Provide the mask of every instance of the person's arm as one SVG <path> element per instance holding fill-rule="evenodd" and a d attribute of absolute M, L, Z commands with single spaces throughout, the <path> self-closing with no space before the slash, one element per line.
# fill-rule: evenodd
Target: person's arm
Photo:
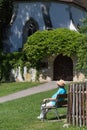
<path fill-rule="evenodd" d="M 56 101 L 56 98 L 47 98 L 42 100 L 44 101 L 42 102 L 51 101 Z"/>

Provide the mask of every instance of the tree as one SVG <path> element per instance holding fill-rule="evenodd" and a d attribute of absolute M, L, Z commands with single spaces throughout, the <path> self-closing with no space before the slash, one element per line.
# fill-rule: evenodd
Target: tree
<path fill-rule="evenodd" d="M 78 61 L 77 68 L 83 71 L 83 73 L 84 71 L 87 76 L 87 14 L 86 17 L 82 19 L 82 23 L 83 23 L 81 27 L 80 25 L 79 32 L 85 35 L 84 36 L 84 37 L 80 39 L 82 40 L 79 40 L 80 44 L 79 47 L 78 52 L 77 56 L 78 54 Z"/>
<path fill-rule="evenodd" d="M 13 4 L 13 0 L 0 0 L 0 49 L 1 51 L 3 47 L 2 42 L 3 34 L 2 36 L 3 28 L 4 28 L 9 25 L 10 20 L 12 15 Z"/>
<path fill-rule="evenodd" d="M 13 0 L 0 0 L 0 20 L 3 24 L 7 24 L 8 25 L 12 15 L 13 4 Z M 2 16 L 2 14 L 3 14 L 3 15 Z"/>
<path fill-rule="evenodd" d="M 82 22 L 82 26 L 79 27 L 79 32 L 82 33 L 87 34 L 87 16 L 81 20 Z"/>
<path fill-rule="evenodd" d="M 85 35 L 79 39 L 79 44 L 80 42 L 79 47 L 77 53 L 78 58 L 77 69 L 79 70 L 80 69 L 84 74 L 85 72 L 86 77 L 87 75 L 87 35 Z"/>

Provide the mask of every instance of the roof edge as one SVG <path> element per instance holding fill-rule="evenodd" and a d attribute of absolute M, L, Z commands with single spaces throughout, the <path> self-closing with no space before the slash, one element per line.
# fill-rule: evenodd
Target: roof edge
<path fill-rule="evenodd" d="M 20 2 L 18 1 L 22 2 L 26 2 L 24 1 L 29 2 L 35 2 L 33 1 L 39 2 L 43 2 L 41 1 L 45 2 L 48 1 L 46 2 L 53 1 L 59 2 L 58 1 L 60 2 L 71 3 L 76 5 L 80 7 L 85 9 L 86 11 L 87 9 L 87 0 L 15 0 L 13 1 Z"/>

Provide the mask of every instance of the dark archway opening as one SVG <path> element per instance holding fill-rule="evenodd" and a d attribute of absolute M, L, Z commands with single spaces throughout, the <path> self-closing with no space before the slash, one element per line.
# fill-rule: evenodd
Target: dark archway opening
<path fill-rule="evenodd" d="M 57 80 L 62 79 L 68 81 L 72 81 L 73 79 L 73 62 L 71 58 L 66 56 L 63 56 L 62 54 L 58 56 L 57 56 L 54 62 L 54 69 L 53 76 L 53 80 Z"/>

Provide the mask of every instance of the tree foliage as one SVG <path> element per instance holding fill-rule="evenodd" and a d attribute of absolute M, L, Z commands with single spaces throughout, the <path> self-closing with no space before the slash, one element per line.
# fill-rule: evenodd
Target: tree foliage
<path fill-rule="evenodd" d="M 37 65 L 43 58 L 48 57 L 53 55 L 57 55 L 63 53 L 61 54 L 69 56 L 76 55 L 77 55 L 78 50 L 79 46 L 80 42 L 79 44 L 79 38 L 81 41 L 81 38 L 83 35 L 77 32 L 69 30 L 70 29 L 63 28 L 59 28 L 61 29 L 56 29 L 48 31 L 49 30 L 39 31 L 38 31 L 28 38 L 27 42 L 24 46 L 23 53 L 24 53 L 27 60 L 30 61 L 31 65 L 33 66 L 37 66 Z"/>
<path fill-rule="evenodd" d="M 78 64 L 77 68 L 82 70 L 82 71 L 86 73 L 87 76 L 87 14 L 86 17 L 81 20 L 82 22 L 82 26 L 80 26 L 79 31 L 81 34 L 84 34 L 84 36 L 80 41 L 79 39 L 80 43 L 78 51 Z"/>
<path fill-rule="evenodd" d="M 12 15 L 13 4 L 13 0 L 0 0 L 0 50 L 4 51 L 2 50 L 3 46 L 2 41 L 3 36 L 2 33 L 4 28 L 9 25 L 10 20 Z"/>
<path fill-rule="evenodd" d="M 87 75 L 87 37 L 85 34 L 82 38 L 81 36 L 81 41 L 79 38 L 79 44 L 80 42 L 79 47 L 77 53 L 78 59 L 77 68 L 81 70 L 81 71 Z"/>
<path fill-rule="evenodd" d="M 21 66 L 21 68 L 24 66 L 25 62 L 23 58 L 23 56 L 22 52 L 14 52 L 14 53 L 0 54 L 0 64 L 1 62 L 0 67 L 0 81 L 9 81 L 11 69 L 16 68 L 20 66 Z"/>
<path fill-rule="evenodd" d="M 82 22 L 82 26 L 79 27 L 79 32 L 82 33 L 87 34 L 87 14 L 86 17 L 85 17 L 81 20 Z"/>
<path fill-rule="evenodd" d="M 24 66 L 32 67 L 36 67 L 38 70 L 40 62 L 44 59 L 48 57 L 49 59 L 49 56 L 61 54 L 66 55 L 72 57 L 70 56 L 74 56 L 73 55 L 78 57 L 78 63 L 77 65 L 78 69 L 86 72 L 87 68 L 87 52 L 86 54 L 87 48 L 87 39 L 86 35 L 82 34 L 81 34 L 78 32 L 72 31 L 68 29 L 64 28 L 59 28 L 61 29 L 56 29 L 48 31 L 46 30 L 42 31 L 38 31 L 29 37 L 26 43 L 25 45 L 24 43 L 23 51 L 21 52 L 17 52 L 9 54 L 4 54 L 2 55 L 0 60 L 2 64 L 0 64 L 0 77 L 1 81 L 4 77 L 4 80 L 8 80 L 9 78 L 9 73 L 11 69 L 11 68 L 15 68 L 19 66 L 23 67 Z"/>
<path fill-rule="evenodd" d="M 13 6 L 13 0 L 0 0 L 0 22 L 3 24 L 9 24 L 10 18 L 11 20 Z"/>

